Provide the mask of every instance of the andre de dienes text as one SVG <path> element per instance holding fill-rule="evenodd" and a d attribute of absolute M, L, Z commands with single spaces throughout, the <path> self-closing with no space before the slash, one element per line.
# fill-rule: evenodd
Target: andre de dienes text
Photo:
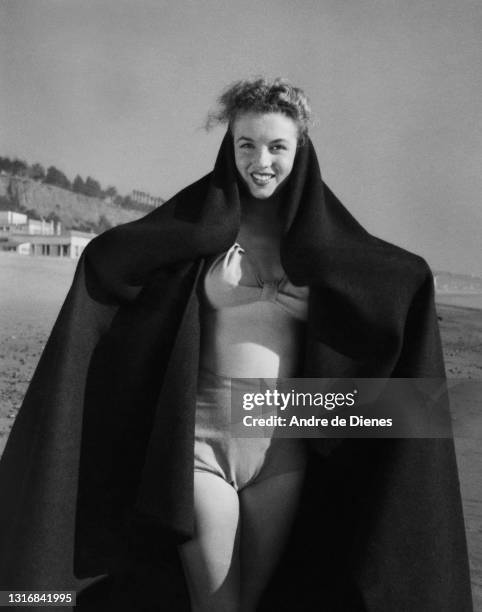
<path fill-rule="evenodd" d="M 242 398 L 243 410 L 250 411 L 256 408 L 275 408 L 283 411 L 290 408 L 307 407 L 323 408 L 330 411 L 338 407 L 350 407 L 354 406 L 357 393 L 357 389 L 347 393 L 316 393 L 291 391 L 286 393 L 276 389 L 272 390 L 267 389 L 262 392 L 254 393 L 243 393 Z M 272 414 L 264 416 L 244 415 L 242 420 L 245 427 L 361 427 L 365 426 L 372 427 L 391 427 L 393 423 L 391 418 L 380 419 L 366 418 L 356 415 L 345 417 L 334 415 L 329 418 L 316 416 L 302 417 L 294 415 L 287 417 Z"/>

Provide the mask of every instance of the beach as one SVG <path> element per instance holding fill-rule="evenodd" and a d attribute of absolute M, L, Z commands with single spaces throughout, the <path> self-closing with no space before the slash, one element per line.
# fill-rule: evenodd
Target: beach
<path fill-rule="evenodd" d="M 0 252 L 0 453 L 4 450 L 8 435 L 50 331 L 72 280 L 76 264 L 75 260 L 39 257 L 35 258 Z M 451 407 L 470 558 L 475 611 L 482 612 L 482 486 L 482 413 L 480 409 L 482 377 L 482 309 L 465 307 L 467 302 L 450 297 L 444 300 L 449 303 L 436 303 L 448 378 L 454 388 Z"/>

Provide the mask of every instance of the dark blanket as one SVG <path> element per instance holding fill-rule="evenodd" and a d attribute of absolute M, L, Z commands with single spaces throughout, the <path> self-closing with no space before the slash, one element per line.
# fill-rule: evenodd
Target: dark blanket
<path fill-rule="evenodd" d="M 82 605 L 95 609 L 184 610 L 189 606 L 175 545 L 190 538 L 193 531 L 193 431 L 200 333 L 198 288 L 206 256 L 226 251 L 236 239 L 240 221 L 240 200 L 230 134 L 225 135 L 213 172 L 174 196 L 169 202 L 140 220 L 112 229 L 92 241 L 82 255 L 73 283 L 31 383 L 0 464 L 0 589 L 75 589 L 90 577 L 107 574 L 111 577 L 84 596 Z M 343 440 L 331 446 L 323 440 L 310 440 L 309 464 L 302 498 L 289 544 L 263 600 L 262 610 L 302 610 L 392 612 L 468 612 L 472 609 L 464 526 L 452 439 Z M 444 377 L 444 368 L 433 298 L 433 279 L 425 260 L 367 234 L 323 183 L 313 148 L 309 140 L 298 152 L 288 185 L 284 216 L 285 231 L 281 247 L 282 264 L 292 283 L 310 286 L 303 372 L 304 377 Z"/>

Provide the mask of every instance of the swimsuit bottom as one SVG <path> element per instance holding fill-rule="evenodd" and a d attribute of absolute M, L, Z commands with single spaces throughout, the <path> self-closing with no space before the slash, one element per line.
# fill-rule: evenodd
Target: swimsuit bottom
<path fill-rule="evenodd" d="M 304 470 L 306 463 L 306 450 L 303 439 L 295 438 L 276 438 L 264 433 L 265 437 L 235 437 L 231 432 L 231 378 L 218 375 L 202 367 L 199 372 L 196 406 L 195 441 L 194 450 L 194 471 L 212 473 L 222 478 L 237 490 L 271 477 L 294 471 Z"/>

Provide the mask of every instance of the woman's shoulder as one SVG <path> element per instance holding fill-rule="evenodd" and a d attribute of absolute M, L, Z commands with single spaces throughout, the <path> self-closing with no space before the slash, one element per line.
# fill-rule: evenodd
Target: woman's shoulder
<path fill-rule="evenodd" d="M 372 236 L 373 244 L 377 253 L 377 268 L 382 275 L 391 281 L 386 284 L 393 287 L 395 285 L 400 289 L 404 289 L 409 293 L 411 293 L 427 283 L 433 283 L 433 273 L 426 259 L 421 255 L 377 237 Z"/>
<path fill-rule="evenodd" d="M 202 204 L 209 184 L 209 174 L 183 189 L 158 208 L 138 219 L 112 228 L 93 239 L 84 250 L 81 260 L 87 264 L 90 274 L 104 290 L 114 296 L 130 296 L 132 292 L 129 287 L 142 287 L 159 269 L 185 259 L 186 244 L 190 244 L 195 223 L 189 222 L 195 219 Z"/>
<path fill-rule="evenodd" d="M 178 192 L 157 208 L 136 220 L 115 226 L 96 237 L 88 244 L 85 250 L 87 256 L 103 252 L 118 244 L 126 245 L 133 239 L 137 240 L 153 231 L 160 229 L 170 220 L 181 219 L 196 215 L 196 209 L 202 202 L 208 189 L 211 172 L 185 187 Z"/>
<path fill-rule="evenodd" d="M 432 276 L 430 268 L 424 257 L 372 234 L 358 222 L 344 206 L 330 188 L 323 181 L 324 197 L 330 214 L 337 218 L 337 222 L 343 230 L 338 238 L 342 244 L 342 249 L 351 248 L 350 261 L 345 264 L 351 266 L 363 275 L 379 275 L 381 280 L 387 280 L 392 279 L 400 282 L 419 283 Z"/>
<path fill-rule="evenodd" d="M 397 268 L 401 271 L 423 279 L 427 274 L 431 274 L 431 270 L 429 265 L 425 258 L 419 254 L 384 240 L 377 238 L 377 241 L 383 244 L 387 255 L 390 255 L 394 263 L 395 268 Z"/>

